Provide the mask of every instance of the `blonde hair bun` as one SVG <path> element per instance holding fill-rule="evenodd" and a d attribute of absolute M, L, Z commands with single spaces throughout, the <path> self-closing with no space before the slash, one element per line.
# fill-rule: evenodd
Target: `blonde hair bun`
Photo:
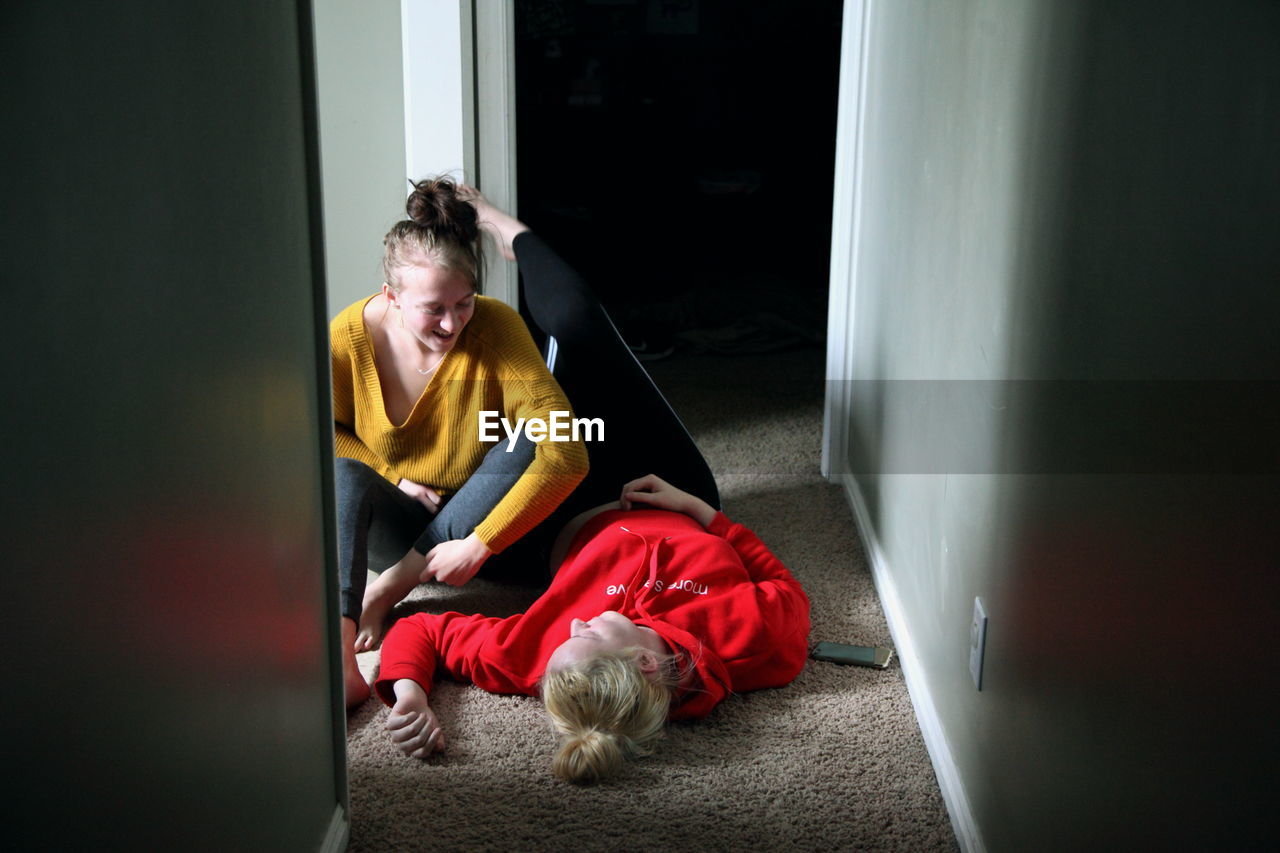
<path fill-rule="evenodd" d="M 674 684 L 672 659 L 663 661 L 660 668 L 661 675 L 651 680 L 640 668 L 637 657 L 648 650 L 632 647 L 620 651 L 602 652 L 571 667 L 546 672 L 541 683 L 542 697 L 554 728 L 561 737 L 561 746 L 553 760 L 552 771 L 559 778 L 579 784 L 593 784 L 620 771 L 628 758 L 651 754 L 655 740 L 661 738 L 671 701 Z"/>
<path fill-rule="evenodd" d="M 595 728 L 591 728 L 580 734 L 566 737 L 553 761 L 552 770 L 555 776 L 566 781 L 582 784 L 594 784 L 617 773 L 623 766 L 626 753 L 616 734 Z"/>

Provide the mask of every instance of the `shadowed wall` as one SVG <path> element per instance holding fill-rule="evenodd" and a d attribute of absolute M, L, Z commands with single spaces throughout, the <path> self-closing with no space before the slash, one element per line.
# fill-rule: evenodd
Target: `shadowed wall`
<path fill-rule="evenodd" d="M 861 222 L 852 293 L 854 386 L 848 464 L 862 494 L 981 835 L 991 850 L 1248 844 L 1272 836 L 1262 797 L 1275 771 L 1276 742 L 1262 698 L 1276 684 L 1265 634 L 1276 600 L 1277 405 L 1280 173 L 1274 153 L 1280 134 L 1280 7 L 1267 3 L 987 3 L 869 2 Z M 990 619 L 983 690 L 975 690 L 967 664 L 973 597 L 982 596 Z"/>
<path fill-rule="evenodd" d="M 6 726 L 12 814 L 5 836 L 20 846 L 158 849 L 303 849 L 319 847 L 345 794 L 337 700 L 331 682 L 324 484 L 330 429 L 321 347 L 322 269 L 314 265 L 318 200 L 309 182 L 307 8 L 291 2 L 191 4 L 6 4 L 2 27 L 6 228 L 2 248 L 10 321 L 3 339 L 5 384 Z"/>

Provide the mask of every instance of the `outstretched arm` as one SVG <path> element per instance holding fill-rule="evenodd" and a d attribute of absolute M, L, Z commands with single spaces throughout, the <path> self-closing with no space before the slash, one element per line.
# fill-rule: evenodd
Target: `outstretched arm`
<path fill-rule="evenodd" d="M 470 682 L 490 692 L 527 693 L 536 682 L 520 676 L 529 660 L 517 665 L 492 666 L 484 657 L 481 650 L 493 642 L 500 646 L 507 631 L 520 621 L 521 615 L 503 618 L 449 612 L 441 614 L 416 613 L 397 620 L 391 627 L 382 646 L 379 674 L 374 686 L 377 695 L 390 707 L 400 700 L 399 683 L 405 680 L 416 682 L 428 695 L 438 670 L 457 681 Z M 536 658 L 537 648 L 523 650 Z"/>

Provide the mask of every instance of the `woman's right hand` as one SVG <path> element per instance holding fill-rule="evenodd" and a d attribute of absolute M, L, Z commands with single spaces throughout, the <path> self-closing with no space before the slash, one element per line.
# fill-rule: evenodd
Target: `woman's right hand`
<path fill-rule="evenodd" d="M 415 758 L 425 758 L 434 752 L 442 751 L 445 747 L 445 738 L 437 717 L 429 706 L 425 690 L 416 682 L 410 679 L 399 679 L 393 685 L 396 701 L 387 718 L 386 727 L 393 743 L 407 756 Z"/>
<path fill-rule="evenodd" d="M 422 504 L 433 517 L 439 510 L 442 499 L 438 492 L 428 486 L 401 478 L 398 484 L 398 488 Z"/>

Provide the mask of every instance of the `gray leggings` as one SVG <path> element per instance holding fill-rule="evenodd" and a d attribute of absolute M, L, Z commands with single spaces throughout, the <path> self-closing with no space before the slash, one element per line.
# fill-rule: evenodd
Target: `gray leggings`
<path fill-rule="evenodd" d="M 501 441 L 489 450 L 480 466 L 457 492 L 449 497 L 434 517 L 417 501 L 361 461 L 340 457 L 335 459 L 335 478 L 338 519 L 340 600 L 342 615 L 356 620 L 360 617 L 368 569 L 381 571 L 398 562 L 411 547 L 424 555 L 441 542 L 465 538 L 483 521 L 534 460 L 535 446 L 522 436 L 518 436 L 513 450 L 507 453 L 508 440 Z M 511 577 L 523 569 L 532 579 L 545 580 L 537 571 L 546 572 L 542 538 L 527 536 L 500 554 L 488 559 L 480 572 L 487 577 Z"/>

